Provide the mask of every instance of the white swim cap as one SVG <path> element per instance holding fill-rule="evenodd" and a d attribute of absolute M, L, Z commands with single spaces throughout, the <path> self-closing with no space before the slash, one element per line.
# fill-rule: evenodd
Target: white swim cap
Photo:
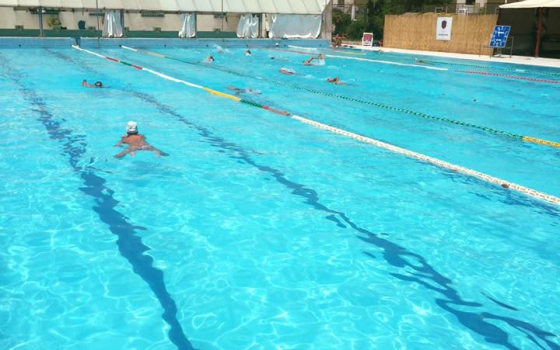
<path fill-rule="evenodd" d="M 133 121 L 129 121 L 127 124 L 126 128 L 126 132 L 129 133 L 137 133 L 137 123 Z"/>

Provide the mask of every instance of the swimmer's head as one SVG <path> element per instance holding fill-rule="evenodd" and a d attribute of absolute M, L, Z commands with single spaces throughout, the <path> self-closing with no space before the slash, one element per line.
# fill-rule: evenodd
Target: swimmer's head
<path fill-rule="evenodd" d="M 103 86 L 102 82 L 98 81 L 94 84 L 96 86 L 94 87 L 102 88 Z"/>
<path fill-rule="evenodd" d="M 130 135 L 138 134 L 138 130 L 137 123 L 133 121 L 129 121 L 127 124 L 126 129 L 127 134 Z"/>

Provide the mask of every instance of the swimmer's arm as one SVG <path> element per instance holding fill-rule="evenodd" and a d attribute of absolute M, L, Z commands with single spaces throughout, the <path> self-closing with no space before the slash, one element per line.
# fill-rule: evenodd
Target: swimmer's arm
<path fill-rule="evenodd" d="M 116 147 L 117 147 L 123 144 L 124 142 L 125 136 L 123 136 L 120 141 L 119 141 L 113 146 Z"/>
<path fill-rule="evenodd" d="M 132 149 L 130 148 L 129 148 L 113 156 L 118 159 L 119 159 L 123 157 L 127 154 L 131 154 L 129 155 L 134 156 L 134 153 Z"/>

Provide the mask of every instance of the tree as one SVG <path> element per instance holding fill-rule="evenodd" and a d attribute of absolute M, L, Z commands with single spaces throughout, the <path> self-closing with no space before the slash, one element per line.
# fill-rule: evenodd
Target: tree
<path fill-rule="evenodd" d="M 346 34 L 350 40 L 351 39 L 355 40 L 357 39 L 361 39 L 364 31 L 366 30 L 366 20 L 362 18 L 359 19 L 355 21 L 354 21 L 347 27 Z"/>
<path fill-rule="evenodd" d="M 339 9 L 334 9 L 333 12 L 332 17 L 332 21 L 335 27 L 334 31 L 333 32 L 334 35 L 339 35 L 346 34 L 346 31 L 348 27 L 351 23 L 351 17 L 349 14 L 345 14 L 344 12 Z"/>
<path fill-rule="evenodd" d="M 366 5 L 367 13 L 367 21 L 366 30 L 373 33 L 376 40 L 379 40 L 383 38 L 384 16 L 385 16 L 386 4 L 385 0 L 378 0 L 374 2 L 372 0 L 368 0 Z"/>

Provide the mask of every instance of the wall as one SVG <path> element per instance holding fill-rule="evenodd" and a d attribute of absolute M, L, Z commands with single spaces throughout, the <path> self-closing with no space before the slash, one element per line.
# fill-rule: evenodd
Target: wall
<path fill-rule="evenodd" d="M 16 24 L 16 21 L 15 14 L 12 8 L 2 7 L 0 7 L 0 28 L 5 28 L 14 29 Z"/>
<path fill-rule="evenodd" d="M 4 7 L 0 7 L 0 29 L 14 29 L 16 25 L 20 25 L 24 27 L 24 29 L 39 29 L 39 16 L 28 11 L 24 10 L 15 10 L 12 8 Z M 78 21 L 83 20 L 86 22 L 86 26 L 96 26 L 97 24 L 96 17 L 89 16 L 89 12 L 78 10 L 74 12 L 68 11 L 59 13 L 58 15 L 43 14 L 44 29 L 48 30 L 47 20 L 52 17 L 58 18 L 61 22 L 61 26 L 65 27 L 70 30 L 78 29 Z"/>
<path fill-rule="evenodd" d="M 78 10 L 74 11 L 76 12 L 60 12 L 57 18 L 61 21 L 61 26 L 65 27 L 70 30 L 78 30 L 78 22 L 81 20 L 85 21 L 85 28 L 92 27 L 97 28 L 97 19 L 99 18 L 99 28 L 102 29 L 102 17 L 95 17 L 89 15 L 89 12 Z M 52 17 L 52 16 L 47 15 L 43 17 L 45 22 L 47 18 Z M 44 28 L 49 28 L 45 24 Z M 37 15 L 34 16 L 37 18 Z"/>
<path fill-rule="evenodd" d="M 27 11 L 14 11 L 12 8 L 0 7 L 0 28 L 13 29 L 17 26 L 22 26 L 26 29 L 38 28 L 38 16 L 31 14 Z M 48 18 L 46 15 L 45 20 Z"/>
<path fill-rule="evenodd" d="M 129 28 L 132 31 L 153 31 L 155 27 L 161 28 L 161 31 L 174 31 L 178 32 L 180 28 L 180 15 L 176 14 L 167 14 L 163 17 L 142 17 L 140 13 L 124 13 L 124 26 Z M 58 15 L 53 15 L 43 14 L 44 28 L 46 30 L 52 29 L 46 24 L 49 17 L 57 17 L 60 21 L 62 27 L 66 27 L 69 30 L 77 30 L 79 21 L 84 19 L 86 27 L 103 28 L 103 17 L 91 16 L 89 11 L 75 10 L 61 11 Z M 0 7 L 0 29 L 14 29 L 16 25 L 22 26 L 26 29 L 39 29 L 39 16 L 28 11 L 24 10 L 15 10 L 9 7 Z M 203 32 L 207 31 L 212 32 L 218 29 L 222 30 L 222 19 L 214 17 L 212 14 L 197 14 L 197 31 Z M 224 17 L 223 24 L 223 32 L 236 32 L 239 19 L 239 15 L 228 15 L 227 20 Z"/>
<path fill-rule="evenodd" d="M 222 25 L 222 19 L 217 17 L 211 14 L 203 15 L 205 14 L 197 14 L 197 31 L 214 31 L 217 29 L 221 29 Z M 223 19 L 223 31 L 232 31 L 236 32 L 238 23 L 239 21 L 240 15 L 230 15 Z"/>
<path fill-rule="evenodd" d="M 161 29 L 161 31 L 169 31 L 173 30 L 178 32 L 180 27 L 180 22 L 179 15 L 173 14 L 167 14 L 163 17 L 143 17 L 137 13 L 124 13 L 124 27 L 128 27 L 132 31 L 153 31 L 156 27 Z"/>
<path fill-rule="evenodd" d="M 81 38 L 81 46 L 85 48 L 98 48 L 103 47 L 118 48 L 122 45 L 137 47 L 143 47 L 160 48 L 169 47 L 200 48 L 205 49 L 219 42 L 220 46 L 227 48 L 229 47 L 234 48 L 245 47 L 248 45 L 266 48 L 274 48 L 278 41 L 259 39 L 221 39 L 218 41 L 214 39 L 193 39 L 187 40 L 181 39 L 176 38 L 159 38 L 155 39 L 137 38 L 126 38 L 122 39 L 104 38 Z M 0 38 L 0 49 L 10 48 L 19 49 L 43 47 L 63 47 L 69 49 L 75 43 L 75 39 L 71 38 L 33 38 L 12 37 L 8 38 Z M 307 39 L 299 39 L 291 40 L 287 39 L 279 42 L 281 48 L 289 49 L 290 45 L 300 45 L 308 47 L 323 48 L 329 48 L 331 43 L 327 40 Z"/>
<path fill-rule="evenodd" d="M 492 33 L 497 22 L 497 15 L 465 15 L 429 13 L 421 14 L 414 13 L 402 15 L 389 15 L 385 16 L 384 35 L 384 47 L 413 50 L 443 52 L 485 55 L 490 55 L 493 50 L 488 47 Z M 436 40 L 437 17 L 453 17 L 451 40 L 447 41 Z"/>

